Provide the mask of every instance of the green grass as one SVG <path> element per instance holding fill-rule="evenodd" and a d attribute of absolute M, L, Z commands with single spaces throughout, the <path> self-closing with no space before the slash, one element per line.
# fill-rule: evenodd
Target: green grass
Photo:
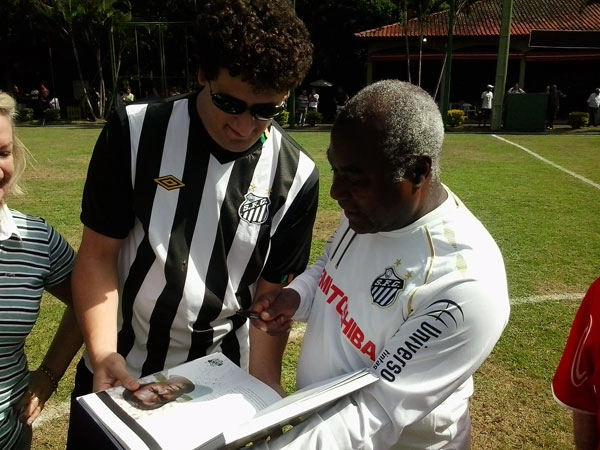
<path fill-rule="evenodd" d="M 571 449 L 570 416 L 553 401 L 549 386 L 581 295 L 600 272 L 600 190 L 488 134 L 468 134 L 448 133 L 442 161 L 442 179 L 484 223 L 496 239 L 505 257 L 511 299 L 533 296 L 570 294 L 571 300 L 520 304 L 513 306 L 510 322 L 494 351 L 476 375 L 475 394 L 472 400 L 473 449 Z M 18 128 L 18 134 L 30 148 L 37 161 L 26 170 L 27 196 L 9 201 L 11 207 L 46 217 L 77 249 L 81 230 L 79 218 L 81 192 L 87 165 L 99 129 L 54 128 Z M 600 185 L 600 135 L 566 133 L 559 135 L 513 135 L 504 137 L 571 171 Z M 339 208 L 329 197 L 331 173 L 325 156 L 330 136 L 325 132 L 298 131 L 291 135 L 309 151 L 319 166 L 321 177 L 320 206 L 316 222 L 311 259 L 316 258 L 339 219 Z M 32 366 L 36 366 L 48 344 L 63 307 L 50 297 L 45 297 L 42 314 L 28 342 L 27 350 Z M 36 428 L 33 449 L 64 449 L 65 417 Z M 292 340 L 284 366 L 285 389 L 292 390 L 294 385 L 294 369 L 301 337 Z M 51 402 L 50 407 L 67 400 L 72 384 L 72 368 Z"/>

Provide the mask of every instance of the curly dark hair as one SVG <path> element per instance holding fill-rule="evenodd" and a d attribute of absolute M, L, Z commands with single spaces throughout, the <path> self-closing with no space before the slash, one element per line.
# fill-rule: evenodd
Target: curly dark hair
<path fill-rule="evenodd" d="M 232 77 L 241 76 L 242 80 L 249 83 L 258 92 L 269 90 L 284 92 L 295 88 L 303 81 L 312 63 L 313 46 L 306 26 L 296 14 L 289 0 L 209 0 L 198 17 L 197 26 L 197 34 L 199 50 L 198 58 L 199 66 L 208 80 L 215 80 L 220 69 L 227 69 Z"/>

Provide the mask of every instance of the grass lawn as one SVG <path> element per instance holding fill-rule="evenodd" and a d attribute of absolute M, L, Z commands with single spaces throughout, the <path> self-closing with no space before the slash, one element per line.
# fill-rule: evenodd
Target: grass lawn
<path fill-rule="evenodd" d="M 510 322 L 495 350 L 476 375 L 475 392 L 472 401 L 473 449 L 571 449 L 570 416 L 553 401 L 549 386 L 574 314 L 586 288 L 600 273 L 600 155 L 600 134 L 525 135 L 502 135 L 508 142 L 487 134 L 448 133 L 442 163 L 442 179 L 484 223 L 496 239 L 504 255 L 513 305 Z M 18 128 L 18 135 L 30 148 L 35 159 L 25 173 L 27 196 L 9 201 L 10 207 L 45 217 L 77 248 L 81 229 L 78 217 L 81 193 L 87 165 L 99 129 L 46 127 L 42 128 Z M 328 196 L 331 177 L 325 154 L 329 135 L 323 132 L 295 131 L 290 134 L 313 155 L 321 171 L 320 206 L 316 223 L 311 257 L 316 259 L 339 219 L 339 208 Z M 26 346 L 31 366 L 37 367 L 54 330 L 63 306 L 50 297 L 45 297 L 42 315 Z M 35 427 L 33 449 L 64 449 L 67 419 L 64 413 Z M 300 330 L 289 346 L 284 368 L 286 389 L 294 390 L 294 367 L 301 338 Z M 73 372 L 71 368 L 48 407 L 48 412 L 59 411 L 71 392 Z"/>

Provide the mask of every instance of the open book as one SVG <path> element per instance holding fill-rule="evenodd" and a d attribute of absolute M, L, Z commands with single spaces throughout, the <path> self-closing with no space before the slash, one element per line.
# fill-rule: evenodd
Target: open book
<path fill-rule="evenodd" d="M 120 448 L 127 449 L 177 450 L 239 448 L 250 442 L 266 437 L 283 426 L 303 419 L 324 406 L 341 397 L 375 382 L 378 378 L 367 368 L 312 385 L 282 399 L 275 391 L 237 366 L 221 353 L 215 353 L 141 379 L 142 387 L 133 393 L 118 387 L 82 396 L 77 399 L 88 412 Z"/>

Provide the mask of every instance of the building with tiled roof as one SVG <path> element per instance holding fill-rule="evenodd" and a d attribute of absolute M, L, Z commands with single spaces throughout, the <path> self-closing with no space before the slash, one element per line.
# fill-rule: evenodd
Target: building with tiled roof
<path fill-rule="evenodd" d="M 600 4 L 587 5 L 587 0 L 513 0 L 509 55 L 506 82 L 506 89 L 516 82 L 528 92 L 542 92 L 548 84 L 556 84 L 567 96 L 561 109 L 562 115 L 571 110 L 585 110 L 585 99 L 600 83 Z M 457 14 L 453 40 L 452 72 L 450 90 L 451 101 L 477 103 L 481 92 L 487 84 L 494 84 L 501 27 L 502 0 L 480 0 Z M 440 94 L 443 65 L 445 59 L 449 17 L 448 11 L 430 14 L 424 23 L 422 52 L 419 56 L 418 44 L 420 33 L 418 20 L 414 19 L 408 22 L 409 56 L 412 82 L 417 82 L 419 61 L 421 59 L 421 85 L 430 92 Z M 367 45 L 368 57 L 367 82 L 385 78 L 408 79 L 404 26 L 400 22 L 375 29 L 357 33 L 355 37 Z"/>

